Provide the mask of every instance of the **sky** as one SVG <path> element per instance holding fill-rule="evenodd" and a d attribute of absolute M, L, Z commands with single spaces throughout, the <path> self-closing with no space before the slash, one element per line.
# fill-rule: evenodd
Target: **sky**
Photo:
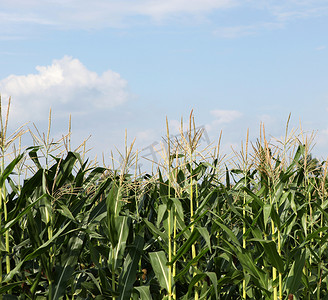
<path fill-rule="evenodd" d="M 110 150 L 123 149 L 126 131 L 129 143 L 136 138 L 135 149 L 139 149 L 141 156 L 152 158 L 151 145 L 158 145 L 166 134 L 166 116 L 173 135 L 178 133 L 181 119 L 187 124 L 192 109 L 197 126 L 204 128 L 207 137 L 201 140 L 204 145 L 217 142 L 222 129 L 222 151 L 229 155 L 232 147 L 237 148 L 246 138 L 246 133 L 249 128 L 251 142 L 258 138 L 261 121 L 265 124 L 267 136 L 279 137 L 284 135 L 289 114 L 291 114 L 290 128 L 302 126 L 306 133 L 316 132 L 316 145 L 312 153 L 318 157 L 326 158 L 328 154 L 328 0 L 169 0 L 165 1 L 149 0 L 0 0 L 0 92 L 4 108 L 10 96 L 12 100 L 9 125 L 11 132 L 27 121 L 30 128 L 34 122 L 41 133 L 47 131 L 49 109 L 52 108 L 52 136 L 57 139 L 67 132 L 69 116 L 72 117 L 72 144 L 77 145 L 91 135 L 87 145 L 91 148 L 90 156 L 109 156 Z"/>

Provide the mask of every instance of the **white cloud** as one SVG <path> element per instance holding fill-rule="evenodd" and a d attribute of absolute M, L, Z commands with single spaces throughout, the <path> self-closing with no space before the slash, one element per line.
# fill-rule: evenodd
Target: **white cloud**
<path fill-rule="evenodd" d="M 267 14 L 266 21 L 257 21 L 255 20 L 249 24 L 238 24 L 231 26 L 222 26 L 214 30 L 214 34 L 223 38 L 236 38 L 256 35 L 264 31 L 276 30 L 285 28 L 289 23 L 297 19 L 313 18 L 328 15 L 328 4 L 326 0 L 306 0 L 302 1 L 292 0 L 286 0 L 279 3 L 273 0 L 248 0 L 247 4 L 243 3 L 245 7 L 251 8 L 256 11 L 260 11 L 262 16 Z M 238 6 L 242 5 L 241 0 Z"/>
<path fill-rule="evenodd" d="M 326 0 L 307 0 L 303 1 L 287 0 L 278 2 L 273 0 L 249 0 L 245 1 L 237 0 L 169 0 L 165 1 L 155 0 L 96 0 L 92 2 L 85 0 L 60 0 L 56 1 L 50 0 L 2 0 L 0 4 L 0 34 L 5 36 L 9 33 L 20 33 L 30 26 L 49 26 L 65 30 L 72 29 L 94 29 L 108 27 L 121 27 L 139 24 L 144 16 L 156 22 L 166 20 L 171 24 L 172 20 L 180 22 L 186 17 L 186 19 L 207 21 L 211 14 L 219 10 L 232 9 L 236 7 L 242 7 L 246 9 L 263 10 L 268 19 L 263 22 L 282 23 L 299 18 L 316 17 L 328 14 L 328 5 Z M 252 34 L 255 30 L 262 26 L 255 23 L 245 26 L 239 25 L 218 29 L 218 34 L 223 31 L 222 35 L 235 36 Z M 217 23 L 221 20 L 212 18 L 213 22 Z"/>
<path fill-rule="evenodd" d="M 322 16 L 328 14 L 328 5 L 326 0 L 286 0 L 278 2 L 274 0 L 248 0 L 254 7 L 266 10 L 274 16 L 281 21 L 286 21 L 293 20 L 299 18 L 306 18 Z"/>
<path fill-rule="evenodd" d="M 11 75 L 4 79 L 0 80 L 0 92 L 3 98 L 12 97 L 12 102 L 13 106 L 12 110 L 13 117 L 22 121 L 35 120 L 39 120 L 47 118 L 47 112 L 51 106 L 60 111 L 80 113 L 86 113 L 98 109 L 104 110 L 112 108 L 121 104 L 128 100 L 129 95 L 127 91 L 127 81 L 121 78 L 120 74 L 109 70 L 100 75 L 95 72 L 89 70 L 77 59 L 65 55 L 62 59 L 54 60 L 52 64 L 48 66 L 36 66 L 37 73 L 25 75 Z"/>
<path fill-rule="evenodd" d="M 271 115 L 265 114 L 263 114 L 258 117 L 258 118 L 260 122 L 261 123 L 262 123 L 266 126 L 271 126 L 275 124 L 276 122 L 276 118 Z"/>
<path fill-rule="evenodd" d="M 230 123 L 234 121 L 242 116 L 242 113 L 238 111 L 234 110 L 213 110 L 209 112 L 217 119 L 214 122 L 217 124 L 225 124 Z"/>
<path fill-rule="evenodd" d="M 127 17 L 136 16 L 146 16 L 157 20 L 180 14 L 198 14 L 210 12 L 214 10 L 227 8 L 236 5 L 237 0 L 169 0 L 165 1 L 155 0 L 123 0 L 119 1 L 111 0 L 95 0 L 91 3 L 86 0 L 77 1 L 71 0 L 62 1 L 42 0 L 29 1 L 21 0 L 3 0 L 0 5 L 0 9 L 4 18 L 0 19 L 0 24 L 6 20 L 12 23 L 39 23 L 42 25 L 46 24 L 64 28 L 94 28 L 110 26 L 119 26 L 123 24 L 123 20 Z"/>
<path fill-rule="evenodd" d="M 250 25 L 233 26 L 227 27 L 221 27 L 217 28 L 214 32 L 214 35 L 224 38 L 232 38 L 230 39 L 236 38 L 255 35 L 264 30 L 267 31 L 269 30 L 280 29 L 284 27 L 284 24 L 280 23 L 277 23 L 270 22 L 266 23 L 258 23 Z"/>
<path fill-rule="evenodd" d="M 326 46 L 322 45 L 323 46 L 319 46 L 315 48 L 315 50 L 320 51 L 327 49 L 326 48 Z"/>
<path fill-rule="evenodd" d="M 32 23 L 43 25 L 53 25 L 56 24 L 48 20 L 37 16 L 37 15 L 30 13 L 25 14 L 13 13 L 9 13 L 1 12 L 0 15 L 0 19 L 2 23 L 29 23 L 34 24 Z"/>
<path fill-rule="evenodd" d="M 183 121 L 181 125 L 181 119 L 180 121 L 178 120 L 169 120 L 169 129 L 170 135 L 179 135 L 181 132 L 181 128 L 183 132 L 186 132 L 188 130 L 189 126 L 189 122 L 185 121 L 182 120 Z M 182 125 L 182 129 L 181 127 Z"/>
<path fill-rule="evenodd" d="M 157 1 L 152 0 L 150 1 L 145 1 L 139 2 L 139 4 L 135 6 L 135 10 L 141 14 L 148 15 L 155 18 L 168 16 L 172 14 L 185 13 L 194 14 L 198 14 L 204 12 L 208 12 L 217 9 L 222 9 L 234 6 L 236 3 L 236 1 L 228 0 L 179 0 Z"/>
<path fill-rule="evenodd" d="M 214 33 L 217 36 L 224 38 L 236 38 L 240 37 L 253 35 L 257 33 L 256 32 L 254 26 L 233 26 L 229 27 L 222 27 L 215 30 Z"/>
<path fill-rule="evenodd" d="M 137 132 L 136 135 L 136 143 L 141 145 L 144 147 L 146 144 L 147 146 L 153 143 L 160 142 L 155 139 L 160 139 L 160 137 L 158 137 L 157 132 L 155 129 L 145 129 L 147 130 L 142 130 Z"/>

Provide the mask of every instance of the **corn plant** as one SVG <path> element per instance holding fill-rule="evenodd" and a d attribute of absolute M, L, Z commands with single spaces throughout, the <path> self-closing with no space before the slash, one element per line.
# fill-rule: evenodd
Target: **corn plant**
<path fill-rule="evenodd" d="M 131 166 L 138 167 L 138 152 L 133 150 L 133 143 L 125 148 L 117 168 L 86 159 L 85 142 L 73 152 L 70 145 L 71 131 L 57 142 L 50 138 L 51 113 L 46 135 L 30 130 L 33 144 L 29 147 L 14 146 L 11 158 L 8 149 L 24 132 L 23 127 L 7 138 L 8 110 L 1 127 L 0 220 L 0 299 L 117 299 L 275 299 L 328 299 L 327 241 L 328 237 L 327 161 L 320 161 L 311 156 L 313 137 L 294 130 L 289 131 L 287 122 L 285 137 L 280 140 L 268 139 L 262 124 L 259 138 L 252 142 L 247 131 L 246 142 L 231 158 L 220 156 L 220 137 L 218 145 L 200 149 L 200 142 L 203 132 L 196 129 L 192 112 L 187 130 L 181 124 L 180 135 L 172 138 L 167 122 L 167 132 L 161 152 L 162 159 L 155 172 L 141 174 L 129 172 Z"/>

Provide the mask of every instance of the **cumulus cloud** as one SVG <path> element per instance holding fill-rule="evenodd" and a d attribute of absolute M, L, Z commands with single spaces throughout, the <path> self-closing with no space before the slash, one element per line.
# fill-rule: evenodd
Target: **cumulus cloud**
<path fill-rule="evenodd" d="M 12 113 L 14 117 L 24 121 L 42 119 L 47 116 L 47 112 L 51 106 L 59 110 L 80 113 L 84 113 L 99 109 L 104 110 L 112 108 L 121 104 L 128 100 L 129 94 L 127 90 L 127 81 L 122 78 L 118 73 L 108 70 L 99 75 L 95 72 L 89 70 L 77 59 L 67 56 L 61 59 L 53 61 L 51 65 L 36 67 L 37 74 L 19 75 L 11 75 L 4 79 L 0 80 L 0 92 L 3 98 L 12 97 L 13 106 Z"/>
<path fill-rule="evenodd" d="M 212 110 L 210 113 L 216 118 L 214 122 L 217 124 L 225 124 L 230 123 L 234 121 L 242 116 L 242 113 L 238 111 L 234 110 Z"/>

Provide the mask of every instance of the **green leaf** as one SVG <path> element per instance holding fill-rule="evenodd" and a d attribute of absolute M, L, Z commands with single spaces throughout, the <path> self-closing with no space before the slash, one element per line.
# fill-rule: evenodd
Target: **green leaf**
<path fill-rule="evenodd" d="M 138 234 L 135 239 L 134 243 L 129 249 L 128 254 L 124 262 L 123 268 L 119 278 L 119 283 L 118 290 L 120 295 L 118 300 L 129 300 L 133 289 L 133 285 L 136 280 L 136 275 L 139 262 L 143 247 L 144 243 L 144 238 Z"/>
<path fill-rule="evenodd" d="M 0 186 L 2 187 L 5 181 L 12 172 L 15 167 L 23 157 L 25 155 L 23 154 L 22 154 L 18 156 L 13 160 L 11 162 L 4 170 L 0 175 Z"/>
<path fill-rule="evenodd" d="M 177 198 L 171 198 L 172 202 L 173 200 L 174 206 L 174 207 L 176 210 L 177 215 L 180 217 L 183 222 L 184 218 L 184 212 L 181 201 Z"/>
<path fill-rule="evenodd" d="M 205 274 L 209 277 L 213 285 L 216 297 L 216 299 L 220 299 L 218 297 L 218 282 L 216 273 L 212 272 L 206 272 Z"/>
<path fill-rule="evenodd" d="M 5 225 L 0 231 L 0 235 L 2 234 L 10 228 L 20 220 L 22 219 L 22 217 L 28 213 L 34 205 L 35 205 L 42 199 L 47 195 L 43 195 L 30 204 L 25 208 L 16 216 L 15 217 L 11 215 L 9 220 Z"/>
<path fill-rule="evenodd" d="M 275 209 L 273 209 L 275 208 L 271 209 L 271 218 L 272 220 L 279 230 L 281 229 L 281 226 L 280 217 Z"/>
<path fill-rule="evenodd" d="M 264 248 L 264 251 L 266 256 L 272 265 L 273 266 L 277 269 L 279 273 L 283 273 L 284 271 L 284 264 L 282 259 L 280 256 L 277 251 L 275 242 L 271 241 L 263 241 L 261 243 Z"/>
<path fill-rule="evenodd" d="M 168 236 L 168 235 L 172 236 L 174 219 L 174 215 L 171 209 L 170 211 L 166 211 L 165 215 L 164 213 L 163 225 L 165 232 L 166 235 Z"/>
<path fill-rule="evenodd" d="M 242 187 L 241 190 L 246 192 L 249 196 L 251 196 L 254 201 L 260 206 L 263 207 L 264 203 L 258 196 L 249 189 L 245 187 Z"/>
<path fill-rule="evenodd" d="M 194 287 L 197 283 L 205 278 L 206 278 L 206 274 L 204 273 L 199 273 L 201 274 L 197 274 L 193 277 L 188 286 L 188 298 L 192 292 L 192 291 Z"/>
<path fill-rule="evenodd" d="M 171 288 L 169 285 L 169 276 L 172 276 L 169 271 L 169 267 L 167 265 L 168 262 L 166 257 L 164 251 L 160 251 L 156 252 L 153 252 L 149 253 L 149 256 L 152 267 L 155 274 L 162 288 L 166 289 L 167 293 Z M 171 278 L 171 282 L 173 285 L 173 278 Z"/>
<path fill-rule="evenodd" d="M 11 290 L 15 287 L 20 285 L 25 282 L 23 281 L 18 281 L 18 282 L 7 284 L 3 286 L 0 287 L 0 295 L 2 295 Z"/>
<path fill-rule="evenodd" d="M 81 160 L 80 156 L 78 153 L 74 152 L 68 152 L 66 157 L 63 161 L 59 161 L 58 163 L 60 168 L 56 178 L 55 184 L 55 188 L 57 189 L 63 186 L 71 175 L 75 164 L 77 160 Z"/>
<path fill-rule="evenodd" d="M 5 277 L 3 281 L 5 284 L 5 282 L 9 282 L 13 277 L 19 270 L 24 262 L 31 260 L 39 256 L 44 253 L 50 248 L 53 243 L 66 229 L 70 224 L 69 222 L 59 230 L 56 233 L 53 237 L 36 249 L 36 250 L 29 254 L 15 266 L 15 268 L 10 271 Z"/>
<path fill-rule="evenodd" d="M 196 242 L 200 235 L 200 234 L 197 228 L 195 228 L 188 240 L 182 244 L 182 245 L 179 249 L 176 255 L 169 264 L 171 265 L 177 261 L 180 257 L 190 250 L 192 245 Z"/>
<path fill-rule="evenodd" d="M 106 199 L 106 200 L 108 215 L 118 216 L 122 205 L 122 194 L 121 187 L 118 187 L 115 182 L 113 182 L 110 190 Z"/>
<path fill-rule="evenodd" d="M 117 268 L 118 260 L 123 258 L 123 254 L 125 249 L 126 243 L 127 238 L 129 233 L 129 223 L 128 225 L 129 218 L 125 216 L 119 216 L 114 219 L 117 223 L 118 236 L 118 240 L 116 245 L 114 249 L 113 248 L 114 254 L 113 259 L 114 269 L 116 269 Z"/>
<path fill-rule="evenodd" d="M 179 186 L 183 187 L 185 183 L 185 177 L 183 171 L 180 169 L 177 174 L 176 179 L 177 177 L 177 182 L 179 185 Z"/>
<path fill-rule="evenodd" d="M 66 258 L 62 261 L 62 265 L 57 272 L 57 276 L 54 289 L 53 290 L 53 295 L 52 300 L 59 300 L 63 295 L 68 285 L 68 281 L 70 280 L 72 275 L 75 270 L 81 250 L 82 250 L 83 242 L 85 234 L 83 232 L 79 232 L 78 235 L 71 237 L 68 244 L 67 254 Z"/>
<path fill-rule="evenodd" d="M 175 281 L 181 280 L 179 279 L 188 272 L 190 271 L 190 267 L 195 264 L 200 260 L 200 258 L 204 256 L 210 249 L 206 247 L 205 249 L 201 249 L 203 250 L 194 258 L 188 261 L 188 262 L 181 271 L 181 272 L 174 277 Z"/>
<path fill-rule="evenodd" d="M 271 213 L 272 205 L 268 203 L 266 203 L 265 205 L 264 203 L 263 210 L 263 217 L 264 223 L 265 229 L 268 222 L 269 217 Z"/>
<path fill-rule="evenodd" d="M 237 251 L 236 255 L 245 270 L 248 272 L 258 280 L 260 284 L 259 288 L 263 289 L 268 290 L 268 284 L 264 271 L 258 268 L 254 262 L 254 258 L 252 257 L 250 253 L 246 252 L 247 253 L 242 253 L 241 251 Z"/>
<path fill-rule="evenodd" d="M 75 222 L 77 221 L 75 219 L 68 207 L 64 204 L 59 201 L 58 200 L 58 204 L 60 207 L 61 208 L 56 210 L 56 211 L 65 217 Z"/>
<path fill-rule="evenodd" d="M 206 244 L 210 250 L 211 252 L 211 246 L 210 237 L 209 233 L 207 229 L 203 227 L 198 226 L 196 227 L 199 232 L 204 239 L 206 243 Z"/>
<path fill-rule="evenodd" d="M 235 234 L 226 226 L 217 220 L 214 219 L 214 222 L 222 228 L 228 235 L 233 242 L 238 246 L 240 246 L 240 243 L 237 238 Z"/>
<path fill-rule="evenodd" d="M 152 300 L 152 297 L 150 293 L 150 287 L 148 286 L 139 286 L 134 288 L 138 291 L 139 295 L 139 299 L 144 300 Z"/>
<path fill-rule="evenodd" d="M 160 228 L 160 225 L 166 212 L 167 212 L 167 205 L 165 204 L 161 204 L 158 206 L 157 215 L 157 220 L 156 224 L 157 228 Z"/>
<path fill-rule="evenodd" d="M 33 150 L 30 151 L 29 154 L 30 157 L 34 163 L 36 165 L 38 169 L 42 169 L 42 167 L 39 161 L 37 154 L 37 151 L 42 147 L 35 146 L 37 147 L 31 147 Z M 29 147 L 27 150 L 30 149 Z"/>
<path fill-rule="evenodd" d="M 148 228 L 152 233 L 155 239 L 156 237 L 156 240 L 159 236 L 163 241 L 165 241 L 166 245 L 168 242 L 168 238 L 166 234 L 162 232 L 157 228 L 150 222 L 148 220 L 144 219 L 144 223 L 146 224 Z"/>
<path fill-rule="evenodd" d="M 286 282 L 286 290 L 287 288 L 289 294 L 295 294 L 299 288 L 302 283 L 302 280 L 301 280 L 305 263 L 305 254 L 306 254 L 304 250 L 302 250 L 302 252 L 297 254 L 295 261 L 294 261 L 290 270 L 287 278 L 285 282 Z"/>
<path fill-rule="evenodd" d="M 190 236 L 189 234 L 189 230 L 193 225 L 198 223 L 198 222 L 202 217 L 208 213 L 208 211 L 204 211 L 203 213 L 195 218 L 194 217 L 194 221 L 190 223 L 183 228 L 180 228 L 181 230 L 176 237 L 177 240 L 181 235 L 185 235 L 185 232 L 187 232 L 186 236 Z M 178 219 L 179 219 L 178 215 L 177 218 Z"/>
<path fill-rule="evenodd" d="M 296 152 L 292 162 L 289 166 L 286 171 L 287 173 L 291 172 L 297 163 L 299 163 L 300 158 L 303 153 L 304 153 L 305 147 L 303 145 L 299 145 Z"/>

